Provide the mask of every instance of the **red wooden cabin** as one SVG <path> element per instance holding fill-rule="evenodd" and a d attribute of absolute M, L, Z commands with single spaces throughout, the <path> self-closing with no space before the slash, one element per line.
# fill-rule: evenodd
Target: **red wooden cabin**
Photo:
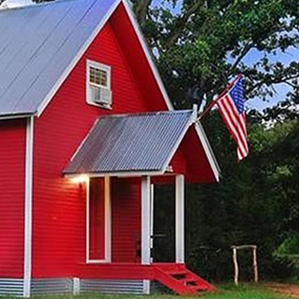
<path fill-rule="evenodd" d="M 128 3 L 124 0 L 70 0 L 0 11 L 0 246 L 0 293 L 28 297 L 34 294 L 99 292 L 124 293 L 150 293 L 150 281 L 157 281 L 180 294 L 194 294 L 201 290 L 213 290 L 211 285 L 186 269 L 184 257 L 184 182 L 205 183 L 219 181 L 218 167 L 201 126 L 196 120 L 196 111 L 174 111 Z M 154 184 L 175 183 L 176 257 L 172 263 L 156 263 L 151 260 Z"/>

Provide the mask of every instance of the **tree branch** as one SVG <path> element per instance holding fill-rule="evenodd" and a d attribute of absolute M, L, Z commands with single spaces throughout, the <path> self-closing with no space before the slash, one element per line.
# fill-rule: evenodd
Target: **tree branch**
<path fill-rule="evenodd" d="M 141 26 L 143 25 L 146 19 L 147 14 L 149 9 L 149 7 L 151 4 L 152 0 L 142 0 L 137 4 L 135 12 L 138 20 Z"/>
<path fill-rule="evenodd" d="M 288 81 L 293 79 L 297 79 L 298 77 L 297 73 L 296 75 L 292 76 L 290 76 L 278 79 L 273 79 L 270 84 L 277 84 L 284 83 L 288 84 L 289 83 Z M 262 80 L 252 86 L 251 88 L 246 91 L 246 93 L 250 94 L 253 90 L 260 87 L 266 83 L 266 81 L 264 80 Z"/>
<path fill-rule="evenodd" d="M 245 46 L 243 50 L 242 49 L 241 53 L 235 61 L 231 68 L 229 72 L 229 75 L 231 75 L 235 72 L 234 71 L 242 60 L 248 53 L 253 46 L 253 44 L 248 42 Z"/>
<path fill-rule="evenodd" d="M 168 43 L 168 47 L 172 47 L 177 41 L 181 35 L 189 19 L 202 5 L 201 1 L 197 1 L 190 9 L 186 11 L 183 15 L 177 22 L 178 23 L 175 27 L 170 36 L 167 45 Z"/>

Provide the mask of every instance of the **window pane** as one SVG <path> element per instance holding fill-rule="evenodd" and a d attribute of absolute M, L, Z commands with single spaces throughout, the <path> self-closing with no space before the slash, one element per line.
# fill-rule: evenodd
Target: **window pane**
<path fill-rule="evenodd" d="M 90 67 L 90 82 L 97 85 L 108 87 L 108 76 L 107 71 L 93 67 Z"/>

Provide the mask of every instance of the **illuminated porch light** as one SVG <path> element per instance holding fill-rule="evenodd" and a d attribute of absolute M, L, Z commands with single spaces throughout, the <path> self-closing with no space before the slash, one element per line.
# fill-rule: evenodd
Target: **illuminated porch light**
<path fill-rule="evenodd" d="M 71 182 L 75 184 L 85 183 L 88 182 L 89 178 L 87 175 L 81 175 L 71 178 Z"/>

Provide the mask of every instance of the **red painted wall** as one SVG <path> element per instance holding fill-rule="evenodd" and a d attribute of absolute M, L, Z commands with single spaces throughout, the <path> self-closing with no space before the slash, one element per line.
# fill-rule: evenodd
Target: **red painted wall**
<path fill-rule="evenodd" d="M 114 179 L 112 182 L 112 236 L 112 262 L 140 262 L 141 227 L 141 180 L 119 179 Z"/>
<path fill-rule="evenodd" d="M 90 245 L 89 254 L 89 260 L 105 260 L 105 187 L 103 178 L 90 178 L 89 203 L 89 213 L 90 217 L 89 222 L 89 247 Z"/>
<path fill-rule="evenodd" d="M 143 70 L 136 67 L 134 57 L 128 56 L 123 49 L 128 46 L 117 40 L 111 19 L 97 37 L 66 80 L 40 118 L 35 120 L 34 146 L 34 192 L 33 215 L 34 219 L 33 228 L 33 277 L 65 277 L 74 275 L 77 265 L 85 262 L 85 185 L 75 184 L 62 176 L 62 171 L 91 128 L 98 116 L 106 114 L 141 112 L 150 110 L 167 109 L 162 96 L 156 92 L 154 97 L 146 98 L 143 92 L 144 87 L 136 81 L 136 73 L 142 76 Z M 113 227 L 113 254 L 112 259 L 116 261 L 132 261 L 136 250 L 135 242 L 132 241 L 132 236 L 138 228 L 133 228 L 134 224 L 138 225 L 138 203 L 140 199 L 137 195 L 136 187 L 119 192 L 119 198 L 115 201 L 120 202 L 121 212 L 114 206 L 114 221 L 123 212 L 122 219 L 127 212 L 125 202 L 128 201 L 128 208 L 133 207 L 130 213 L 131 223 L 119 220 Z M 86 104 L 86 59 L 94 60 L 112 66 L 113 109 L 110 111 Z M 123 228 L 123 235 L 117 234 L 118 226 Z M 157 88 L 154 83 L 152 87 L 153 91 Z M 137 46 L 136 53 L 141 50 Z M 131 39 L 129 31 L 127 37 Z M 117 238 L 122 238 L 120 243 Z M 132 190 L 132 196 L 128 195 Z"/>
<path fill-rule="evenodd" d="M 4 121 L 0 121 L 0 208 L 0 278 L 23 278 L 24 257 L 23 253 L 24 245 L 24 207 L 25 185 L 25 164 L 26 132 L 26 124 L 25 120 L 8 120 Z"/>

